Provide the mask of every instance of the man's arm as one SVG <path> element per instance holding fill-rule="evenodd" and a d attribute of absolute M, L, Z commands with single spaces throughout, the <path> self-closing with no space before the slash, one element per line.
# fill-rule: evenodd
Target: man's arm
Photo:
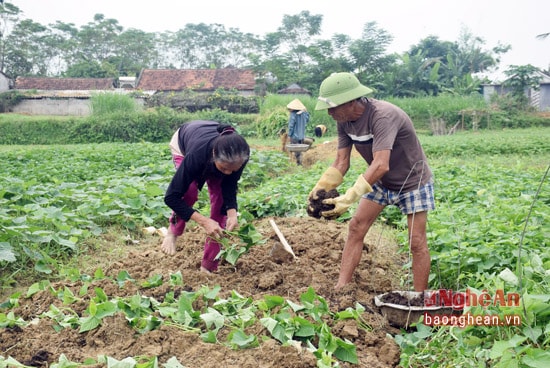
<path fill-rule="evenodd" d="M 365 172 L 364 176 L 367 182 L 372 185 L 382 178 L 390 169 L 389 164 L 390 160 L 391 150 L 381 150 L 373 153 L 373 160 Z"/>
<path fill-rule="evenodd" d="M 345 176 L 345 175 L 349 169 L 350 165 L 350 160 L 352 148 L 352 146 L 348 146 L 350 147 L 339 148 L 337 152 L 336 158 L 332 165 L 332 167 L 336 168 L 343 175 L 341 176 Z"/>

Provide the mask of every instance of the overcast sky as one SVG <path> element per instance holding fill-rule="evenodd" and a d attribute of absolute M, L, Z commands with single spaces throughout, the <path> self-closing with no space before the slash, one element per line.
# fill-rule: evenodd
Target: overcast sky
<path fill-rule="evenodd" d="M 305 10 L 314 15 L 323 15 L 322 38 L 328 38 L 335 33 L 343 33 L 355 39 L 359 38 L 365 23 L 374 21 L 395 38 L 388 51 L 402 53 L 428 35 L 437 35 L 441 41 L 458 41 L 462 28 L 485 40 L 484 49 L 491 49 L 499 43 L 512 45 L 512 50 L 503 57 L 501 69 L 506 69 L 508 65 L 523 65 L 530 64 L 543 69 L 550 69 L 550 36 L 543 40 L 537 39 L 537 35 L 550 32 L 550 0 L 463 0 L 459 1 L 443 0 L 260 0 L 163 0 L 147 1 L 123 0 L 5 0 L 20 8 L 24 16 L 45 25 L 59 21 L 79 26 L 93 21 L 93 16 L 98 13 L 104 14 L 106 18 L 115 18 L 123 28 L 135 28 L 149 32 L 175 31 L 190 23 L 223 24 L 226 28 L 237 28 L 242 32 L 263 36 L 267 33 L 276 31 L 282 23 L 283 15 L 295 15 Z"/>

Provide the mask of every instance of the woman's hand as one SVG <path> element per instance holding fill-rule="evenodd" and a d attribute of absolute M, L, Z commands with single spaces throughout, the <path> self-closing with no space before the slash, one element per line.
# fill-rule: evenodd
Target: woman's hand
<path fill-rule="evenodd" d="M 232 231 L 238 227 L 238 222 L 237 211 L 234 209 L 229 209 L 227 212 L 226 230 L 228 231 Z"/>
<path fill-rule="evenodd" d="M 223 236 L 223 230 L 215 220 L 210 219 L 209 218 L 203 226 L 207 236 L 208 236 L 212 238 L 219 238 Z"/>
<path fill-rule="evenodd" d="M 238 227 L 238 221 L 237 216 L 233 216 L 235 217 L 228 217 L 227 219 L 226 226 L 226 230 L 228 231 L 232 231 Z"/>
<path fill-rule="evenodd" d="M 213 220 L 202 215 L 196 211 L 191 217 L 195 222 L 202 226 L 205 231 L 206 235 L 210 237 L 215 239 L 223 237 L 223 230 L 220 226 L 217 221 Z"/>

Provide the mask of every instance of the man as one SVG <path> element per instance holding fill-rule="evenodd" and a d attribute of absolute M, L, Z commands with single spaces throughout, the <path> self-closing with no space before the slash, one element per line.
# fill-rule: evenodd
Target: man
<path fill-rule="evenodd" d="M 317 191 L 321 189 L 327 191 L 337 188 L 343 181 L 343 177 L 349 169 L 352 147 L 355 147 L 362 157 L 368 164 L 366 171 L 360 175 L 354 185 L 343 195 L 330 199 L 325 199 L 323 203 L 336 205 L 333 210 L 323 212 L 322 215 L 329 218 L 342 215 L 355 201 L 360 200 L 356 211 L 349 225 L 349 234 L 343 251 L 337 289 L 351 282 L 353 273 L 360 261 L 365 235 L 383 209 L 388 205 L 396 205 L 407 218 L 409 241 L 412 257 L 412 268 L 414 289 L 419 292 L 427 289 L 431 262 L 426 237 L 427 212 L 435 208 L 433 194 L 433 180 L 431 171 L 411 120 L 406 113 L 396 106 L 387 102 L 365 97 L 373 91 L 364 85 L 351 73 L 334 73 L 323 81 L 320 88 L 316 110 L 328 109 L 328 114 L 337 122 L 338 146 L 336 158 L 331 167 L 326 170 L 310 194 L 310 200 L 318 199 Z"/>

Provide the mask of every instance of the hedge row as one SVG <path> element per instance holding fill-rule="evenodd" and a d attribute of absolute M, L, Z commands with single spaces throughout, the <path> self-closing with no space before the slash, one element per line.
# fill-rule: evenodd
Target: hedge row
<path fill-rule="evenodd" d="M 42 117 L 19 119 L 5 119 L 0 124 L 0 144 L 11 145 L 40 145 L 114 142 L 164 142 L 169 140 L 174 131 L 184 122 L 195 119 L 213 120 L 231 124 L 237 126 L 250 123 L 255 117 L 229 113 L 219 110 L 204 111 L 199 113 L 177 112 L 169 108 L 159 108 L 142 112 L 117 112 L 98 116 L 62 118 L 56 117 Z"/>

